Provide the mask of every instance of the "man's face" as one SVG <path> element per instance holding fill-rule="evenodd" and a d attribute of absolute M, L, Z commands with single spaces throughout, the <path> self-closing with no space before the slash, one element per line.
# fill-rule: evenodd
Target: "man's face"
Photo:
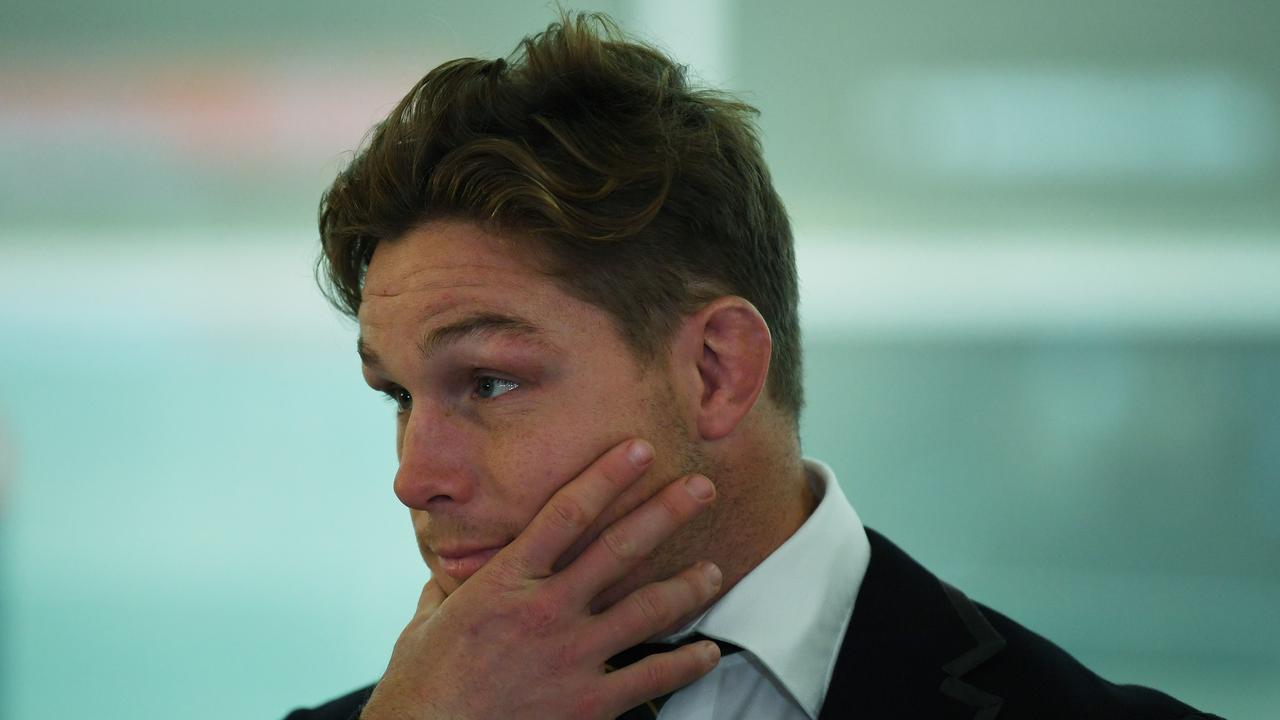
<path fill-rule="evenodd" d="M 367 272 L 359 317 L 364 376 L 369 385 L 390 395 L 397 405 L 396 445 L 400 464 L 394 483 L 396 495 L 410 510 L 420 550 L 434 577 L 449 594 L 500 548 L 520 533 L 553 493 L 608 449 L 628 437 L 643 437 L 654 445 L 657 459 L 646 474 L 619 499 L 564 560 L 568 560 L 602 529 L 670 481 L 702 464 L 665 370 L 645 367 L 636 359 L 604 310 L 570 296 L 536 267 L 518 241 L 491 235 L 468 223 L 434 222 L 377 248 Z M 697 540 L 692 526 L 664 546 L 625 584 L 628 589 L 683 569 Z"/>

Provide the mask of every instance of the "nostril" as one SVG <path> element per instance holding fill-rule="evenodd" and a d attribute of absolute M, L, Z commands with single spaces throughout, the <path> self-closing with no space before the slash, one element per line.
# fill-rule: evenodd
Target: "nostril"
<path fill-rule="evenodd" d="M 430 507 L 446 507 L 469 502 L 474 491 L 474 474 L 458 463 L 441 457 L 439 453 L 415 452 L 412 447 L 407 446 L 393 482 L 394 491 L 400 502 L 410 508 L 424 510 Z"/>

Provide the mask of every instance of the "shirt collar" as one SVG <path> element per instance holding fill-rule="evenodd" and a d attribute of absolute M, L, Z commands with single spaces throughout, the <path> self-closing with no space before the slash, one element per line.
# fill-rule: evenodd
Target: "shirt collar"
<path fill-rule="evenodd" d="M 816 460 L 805 459 L 806 474 L 819 501 L 817 507 L 798 530 L 690 626 L 678 633 L 679 637 L 696 632 L 740 646 L 772 675 L 812 718 L 816 718 L 821 707 L 849 621 L 854 602 L 870 559 L 870 548 L 863 525 L 841 489 L 830 467 Z"/>

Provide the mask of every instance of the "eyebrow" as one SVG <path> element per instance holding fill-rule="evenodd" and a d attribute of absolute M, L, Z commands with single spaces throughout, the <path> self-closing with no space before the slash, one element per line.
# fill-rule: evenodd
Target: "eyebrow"
<path fill-rule="evenodd" d="M 417 344 L 422 358 L 426 359 L 442 348 L 469 338 L 480 338 L 498 335 L 513 336 L 534 341 L 547 347 L 552 347 L 543 337 L 542 330 L 528 321 L 515 316 L 496 313 L 479 313 L 431 330 Z M 365 366 L 373 368 L 381 367 L 381 360 L 375 351 L 360 336 L 357 340 L 357 352 Z"/>

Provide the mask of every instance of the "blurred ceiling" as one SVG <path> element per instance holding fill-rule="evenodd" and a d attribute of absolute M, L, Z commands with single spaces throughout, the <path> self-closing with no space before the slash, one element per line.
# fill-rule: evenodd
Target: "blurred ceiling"
<path fill-rule="evenodd" d="M 593 4 L 692 63 L 697 74 L 738 92 L 760 108 L 767 158 L 798 225 L 852 236 L 908 232 L 1025 236 L 1039 228 L 1159 239 L 1171 230 L 1211 240 L 1280 237 L 1280 43 L 1280 6 L 1274 3 L 985 1 L 960 4 L 944 2 L 618 2 Z M 462 55 L 500 55 L 554 17 L 544 3 L 300 2 L 7 2 L 0 13 L 0 227 L 311 225 L 319 194 L 366 131 L 419 76 L 442 60 Z"/>

